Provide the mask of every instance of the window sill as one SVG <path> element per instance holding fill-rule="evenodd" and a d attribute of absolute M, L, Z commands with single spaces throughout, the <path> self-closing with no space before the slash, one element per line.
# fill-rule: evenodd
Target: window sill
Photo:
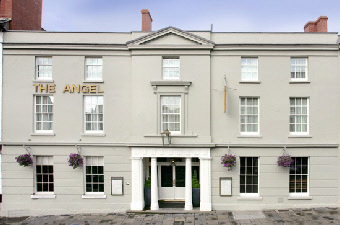
<path fill-rule="evenodd" d="M 240 81 L 239 82 L 239 83 L 246 84 L 259 84 L 262 82 L 260 81 L 249 81 L 243 80 L 245 81 L 242 80 Z"/>
<path fill-rule="evenodd" d="M 312 138 L 312 136 L 310 135 L 289 135 L 288 138 Z"/>
<path fill-rule="evenodd" d="M 54 80 L 33 80 L 33 83 L 54 83 Z"/>
<path fill-rule="evenodd" d="M 86 195 L 82 195 L 82 199 L 105 199 L 108 197 L 105 195 L 101 195 L 97 194 L 99 195 L 93 194 L 84 194 Z"/>
<path fill-rule="evenodd" d="M 191 85 L 191 81 L 172 80 L 162 80 L 160 81 L 151 81 L 151 86 L 189 86 Z"/>
<path fill-rule="evenodd" d="M 290 196 L 289 195 L 288 200 L 311 200 L 314 198 L 310 196 Z"/>
<path fill-rule="evenodd" d="M 171 138 L 185 138 L 198 137 L 198 136 L 197 134 L 193 134 L 191 135 L 170 135 Z M 157 135 L 149 134 L 145 134 L 144 137 L 162 137 L 162 135 L 158 134 Z"/>
<path fill-rule="evenodd" d="M 308 84 L 311 82 L 307 80 L 303 81 L 292 81 L 292 80 L 288 82 L 291 84 Z"/>
<path fill-rule="evenodd" d="M 81 136 L 89 136 L 100 137 L 104 137 L 107 135 L 104 133 L 81 133 Z"/>
<path fill-rule="evenodd" d="M 56 195 L 52 194 L 33 194 L 32 196 L 31 194 L 31 199 L 55 199 L 56 197 Z"/>
<path fill-rule="evenodd" d="M 260 135 L 241 135 L 237 136 L 237 138 L 261 138 L 264 136 Z"/>
<path fill-rule="evenodd" d="M 55 136 L 55 133 L 32 133 L 31 136 Z"/>
<path fill-rule="evenodd" d="M 258 196 L 240 196 L 236 198 L 239 200 L 246 200 L 255 201 L 259 201 L 263 200 L 263 198 Z"/>
<path fill-rule="evenodd" d="M 104 81 L 102 80 L 83 80 L 83 83 L 104 83 Z"/>

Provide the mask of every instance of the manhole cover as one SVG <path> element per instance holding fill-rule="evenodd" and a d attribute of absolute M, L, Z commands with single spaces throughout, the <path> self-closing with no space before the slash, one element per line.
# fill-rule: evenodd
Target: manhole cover
<path fill-rule="evenodd" d="M 240 220 L 253 219 L 257 219 L 266 218 L 264 214 L 263 215 L 262 211 L 235 211 L 231 212 L 233 213 L 234 220 Z"/>

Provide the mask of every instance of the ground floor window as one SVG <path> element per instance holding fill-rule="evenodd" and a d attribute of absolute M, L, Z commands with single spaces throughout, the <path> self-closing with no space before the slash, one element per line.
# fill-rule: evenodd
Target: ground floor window
<path fill-rule="evenodd" d="M 104 157 L 91 156 L 87 156 L 86 159 L 86 193 L 103 193 L 104 191 Z"/>
<path fill-rule="evenodd" d="M 240 195 L 258 196 L 258 188 L 259 184 L 258 179 L 258 157 L 240 157 Z"/>
<path fill-rule="evenodd" d="M 36 159 L 35 174 L 36 172 L 36 192 L 54 192 L 54 184 L 53 165 L 53 157 L 41 156 L 37 156 Z"/>
<path fill-rule="evenodd" d="M 289 185 L 289 191 L 290 195 L 308 195 L 308 182 L 309 178 L 308 165 L 308 157 L 293 157 L 294 161 L 290 168 Z"/>

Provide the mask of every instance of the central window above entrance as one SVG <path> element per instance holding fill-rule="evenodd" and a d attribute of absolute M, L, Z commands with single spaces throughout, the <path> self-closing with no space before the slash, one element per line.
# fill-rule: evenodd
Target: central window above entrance
<path fill-rule="evenodd" d="M 173 136 L 174 133 L 175 134 L 181 134 L 181 96 L 161 96 L 161 131 L 169 130 Z"/>

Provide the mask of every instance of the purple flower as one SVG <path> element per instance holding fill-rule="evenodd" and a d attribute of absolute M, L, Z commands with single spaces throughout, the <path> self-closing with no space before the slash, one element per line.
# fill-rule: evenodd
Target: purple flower
<path fill-rule="evenodd" d="M 232 167 L 236 165 L 236 156 L 231 154 L 225 154 L 225 155 L 221 157 L 221 164 L 224 164 L 224 167 L 228 167 L 228 170 L 231 170 Z"/>
<path fill-rule="evenodd" d="M 83 159 L 80 154 L 75 153 L 71 153 L 69 156 L 68 163 L 69 161 L 69 166 L 72 166 L 73 168 L 74 169 L 83 164 Z"/>
<path fill-rule="evenodd" d="M 20 166 L 24 166 L 25 167 L 30 166 L 33 162 L 32 158 L 30 154 L 23 154 L 25 155 L 20 155 L 17 157 L 15 157 L 16 161 L 18 162 Z"/>
<path fill-rule="evenodd" d="M 286 167 L 290 167 L 292 163 L 293 165 L 294 161 L 291 157 L 290 155 L 285 155 L 278 157 L 278 162 L 277 160 L 278 166 Z"/>

